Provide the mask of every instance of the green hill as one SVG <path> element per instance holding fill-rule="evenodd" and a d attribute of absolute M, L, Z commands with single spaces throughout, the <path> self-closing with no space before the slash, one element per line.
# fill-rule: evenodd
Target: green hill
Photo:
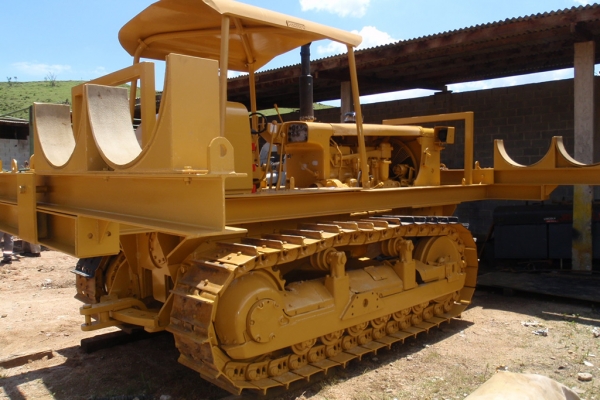
<path fill-rule="evenodd" d="M 55 86 L 51 86 L 50 82 L 44 81 L 40 82 L 0 82 L 0 116 L 10 113 L 9 117 L 28 119 L 28 110 L 11 113 L 15 111 L 25 109 L 33 104 L 33 102 L 64 103 L 67 101 L 71 102 L 71 88 L 84 82 L 82 81 L 56 81 Z"/>
<path fill-rule="evenodd" d="M 28 119 L 29 117 L 27 108 L 35 102 L 56 103 L 60 103 L 71 102 L 71 88 L 85 82 L 83 81 L 56 81 L 54 87 L 47 81 L 36 82 L 0 82 L 0 117 L 10 113 L 9 117 Z M 298 110 L 289 108 L 280 108 L 280 113 L 284 115 Z M 276 115 L 276 111 L 273 109 L 261 111 L 266 115 L 271 116 Z M 315 103 L 315 109 L 330 108 L 330 106 Z"/>

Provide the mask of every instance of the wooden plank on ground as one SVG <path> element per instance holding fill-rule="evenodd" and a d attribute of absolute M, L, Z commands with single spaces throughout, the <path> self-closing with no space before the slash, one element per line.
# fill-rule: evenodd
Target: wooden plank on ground
<path fill-rule="evenodd" d="M 27 363 L 43 359 L 45 356 L 48 359 L 52 358 L 53 356 L 52 350 L 46 350 L 38 352 L 24 355 L 22 354 L 9 356 L 0 360 L 0 367 L 5 368 L 12 368 L 27 364 Z"/>

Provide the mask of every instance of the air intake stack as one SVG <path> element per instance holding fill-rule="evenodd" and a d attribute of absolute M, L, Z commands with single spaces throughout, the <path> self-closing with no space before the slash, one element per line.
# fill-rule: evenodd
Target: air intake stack
<path fill-rule="evenodd" d="M 310 47 L 311 43 L 301 46 L 301 74 L 299 82 L 300 100 L 300 121 L 314 121 L 313 98 L 313 78 L 310 73 Z"/>

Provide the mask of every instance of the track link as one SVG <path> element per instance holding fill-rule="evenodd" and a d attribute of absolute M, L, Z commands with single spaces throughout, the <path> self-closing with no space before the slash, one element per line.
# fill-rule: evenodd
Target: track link
<path fill-rule="evenodd" d="M 171 322 L 167 330 L 173 333 L 181 354 L 179 362 L 199 372 L 203 378 L 234 394 L 239 394 L 245 389 L 256 390 L 266 394 L 268 388 L 287 387 L 294 381 L 309 380 L 311 376 L 338 366 L 345 368 L 350 361 L 385 348 L 390 349 L 392 344 L 406 340 L 461 315 L 469 304 L 475 288 L 477 271 L 477 252 L 472 236 L 454 217 L 381 216 L 358 221 L 339 221 L 299 225 L 297 229 L 266 235 L 261 238 L 245 238 L 239 243 L 219 243 L 216 250 L 208 252 L 183 264 L 181 276 L 173 292 L 174 300 Z M 363 245 L 395 238 L 409 238 L 445 235 L 455 242 L 461 254 L 462 270 L 466 275 L 464 287 L 455 293 L 431 300 L 358 325 L 295 345 L 285 350 L 250 360 L 232 360 L 222 351 L 215 331 L 214 322 L 219 299 L 233 280 L 254 270 L 269 269 L 339 246 Z"/>

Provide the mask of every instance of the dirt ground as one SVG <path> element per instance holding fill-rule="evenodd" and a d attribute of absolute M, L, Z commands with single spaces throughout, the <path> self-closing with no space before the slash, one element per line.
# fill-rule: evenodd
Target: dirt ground
<path fill-rule="evenodd" d="M 600 317 L 593 304 L 524 295 L 510 296 L 479 290 L 470 306 L 462 317 L 407 342 L 365 357 L 362 362 L 354 361 L 345 370 L 336 369 L 277 398 L 288 399 L 461 399 L 500 370 L 544 374 L 572 388 L 584 399 L 600 399 L 600 338 L 594 338 L 593 329 L 600 326 Z M 80 349 L 80 339 L 105 333 L 111 330 L 87 333 L 80 331 L 79 302 L 73 298 L 75 277 L 70 271 L 77 262 L 73 257 L 45 250 L 39 258 L 21 258 L 9 265 L 0 265 L 0 362 L 16 355 L 30 355 L 49 350 L 44 358 L 9 368 L 0 369 L 0 399 L 156 399 L 219 399 L 230 395 L 201 380 L 197 374 L 176 362 L 178 354 L 170 334 L 161 334 L 148 339 L 87 354 Z M 579 372 L 590 372 L 594 378 L 589 382 L 578 381 Z M 547 336 L 537 335 L 532 332 L 547 328 Z"/>

